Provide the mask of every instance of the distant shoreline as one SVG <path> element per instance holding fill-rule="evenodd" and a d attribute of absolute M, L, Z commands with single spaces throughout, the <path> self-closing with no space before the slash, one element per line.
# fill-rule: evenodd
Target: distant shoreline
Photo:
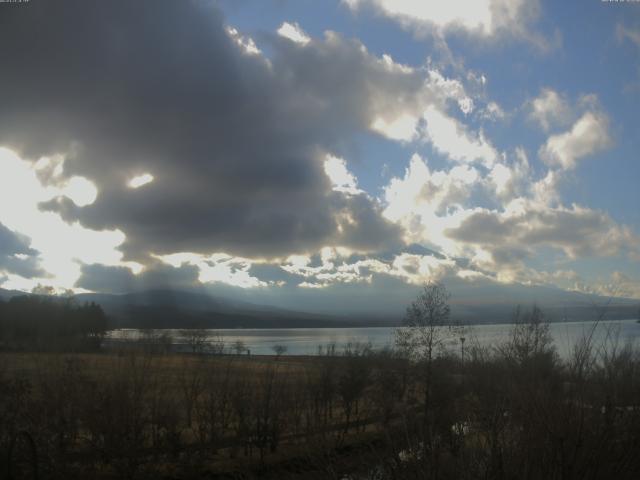
<path fill-rule="evenodd" d="M 284 356 L 312 356 L 323 355 L 328 351 L 338 351 L 365 348 L 379 350 L 393 347 L 396 327 L 377 327 L 354 328 L 296 328 L 276 329 L 272 328 L 244 329 L 208 329 L 192 334 L 190 329 L 161 329 L 153 330 L 123 329 L 112 331 L 104 338 L 101 348 L 108 351 L 130 346 L 139 348 L 184 354 L 189 353 L 203 353 L 215 355 L 234 353 L 255 356 L 272 355 L 281 347 Z M 446 336 L 446 348 L 458 351 L 461 337 L 468 339 L 467 345 L 481 345 L 489 347 L 508 342 L 512 335 L 513 324 L 498 323 L 494 324 L 476 324 Z M 574 345 L 586 334 L 590 335 L 594 321 L 568 321 L 550 323 L 550 333 L 561 357 L 568 358 Z M 595 329 L 595 341 L 602 341 L 608 332 L 619 331 L 621 342 L 640 340 L 640 325 L 633 319 L 611 320 L 600 321 Z"/>

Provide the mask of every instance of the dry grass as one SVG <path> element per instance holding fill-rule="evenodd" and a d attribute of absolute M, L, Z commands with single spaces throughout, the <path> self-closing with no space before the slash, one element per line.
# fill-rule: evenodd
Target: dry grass
<path fill-rule="evenodd" d="M 130 361 L 130 356 L 125 353 L 112 352 L 108 353 L 48 353 L 32 352 L 26 353 L 0 352 L 0 371 L 9 378 L 31 378 L 46 369 L 61 365 L 69 361 L 75 361 L 80 363 L 89 377 L 97 380 L 117 370 Z M 290 356 L 277 358 L 273 356 L 222 355 L 206 357 L 206 362 L 213 368 L 226 368 L 230 365 L 236 374 L 259 374 L 271 367 L 275 367 L 288 374 L 303 374 L 306 367 L 317 362 L 317 357 L 305 356 Z M 194 368 L 202 364 L 203 355 L 179 354 L 164 354 L 162 355 L 147 355 L 146 358 L 150 361 L 151 373 L 161 375 L 167 379 L 177 379 L 185 369 Z M 145 358 L 138 355 L 138 359 Z"/>
<path fill-rule="evenodd" d="M 0 353 L 0 386 L 3 390 L 0 426 L 15 421 L 20 429 L 32 432 L 51 478 L 328 478 L 341 479 L 347 473 L 364 473 L 372 465 L 388 473 L 383 478 L 516 478 L 524 470 L 532 480 L 547 478 L 640 478 L 640 417 L 640 351 L 630 347 L 611 350 L 606 357 L 593 357 L 586 368 L 576 368 L 576 361 L 561 362 L 546 343 L 536 350 L 538 336 L 524 335 L 495 351 L 471 350 L 464 363 L 454 357 L 434 358 L 427 410 L 423 363 L 410 361 L 394 354 L 365 352 L 312 357 L 164 354 L 137 348 L 94 354 Z"/>

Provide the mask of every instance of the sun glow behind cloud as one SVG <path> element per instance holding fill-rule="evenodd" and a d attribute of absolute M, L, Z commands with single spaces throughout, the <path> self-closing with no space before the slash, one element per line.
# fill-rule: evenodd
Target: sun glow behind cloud
<path fill-rule="evenodd" d="M 97 188 L 88 180 L 81 177 L 73 177 L 56 185 L 43 185 L 37 175 L 39 169 L 51 164 L 51 160 L 45 159 L 33 164 L 22 159 L 12 151 L 5 148 L 0 148 L 0 164 L 3 174 L 0 178 L 0 222 L 13 231 L 18 232 L 30 238 L 31 248 L 39 252 L 39 264 L 47 274 L 44 278 L 23 278 L 16 275 L 8 275 L 9 281 L 3 284 L 3 288 L 12 288 L 29 289 L 39 284 L 51 285 L 59 289 L 71 289 L 80 275 L 81 263 L 99 263 L 107 265 L 124 265 L 139 271 L 140 266 L 132 262 L 122 262 L 123 254 L 117 249 L 125 241 L 125 234 L 119 230 L 98 231 L 85 228 L 77 222 L 67 224 L 57 213 L 40 210 L 39 205 L 62 195 L 69 197 L 79 208 L 93 203 L 97 195 Z M 63 171 L 62 161 L 53 168 L 56 177 L 61 176 Z"/>
<path fill-rule="evenodd" d="M 98 192 L 94 184 L 85 178 L 74 176 L 68 180 L 62 189 L 61 193 L 71 199 L 77 206 L 82 207 L 89 205 L 95 202 Z"/>

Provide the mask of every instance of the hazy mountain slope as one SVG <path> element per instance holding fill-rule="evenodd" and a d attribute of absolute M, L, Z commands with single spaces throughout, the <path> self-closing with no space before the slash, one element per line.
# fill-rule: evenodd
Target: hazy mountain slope
<path fill-rule="evenodd" d="M 411 298 L 405 294 L 405 298 L 396 298 L 396 304 L 386 310 L 372 302 L 362 304 L 360 311 L 343 313 L 336 307 L 335 313 L 320 313 L 316 311 L 290 310 L 276 306 L 252 303 L 226 295 L 214 295 L 201 291 L 165 290 L 132 292 L 120 295 L 97 293 L 75 295 L 76 302 L 95 302 L 101 305 L 116 327 L 149 328 L 175 328 L 192 327 L 229 328 L 322 327 L 379 325 L 395 325 L 401 322 L 405 308 Z M 500 323 L 509 322 L 517 305 L 527 307 L 535 303 L 543 309 L 550 321 L 594 320 L 606 309 L 605 319 L 623 319 L 636 318 L 640 302 L 632 299 L 618 298 L 612 299 L 546 287 L 492 284 L 461 288 L 458 284 L 451 288 L 452 317 L 464 323 Z M 0 289 L 0 298 L 7 300 L 12 296 L 26 293 Z M 327 295 L 326 303 L 332 299 Z"/>

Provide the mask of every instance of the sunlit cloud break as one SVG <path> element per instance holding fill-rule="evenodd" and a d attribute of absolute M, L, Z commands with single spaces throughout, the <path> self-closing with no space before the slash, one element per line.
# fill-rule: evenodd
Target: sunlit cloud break
<path fill-rule="evenodd" d="M 149 174 L 150 173 L 146 173 L 141 175 L 136 176 L 129 180 L 128 184 L 127 184 L 130 188 L 135 189 L 139 188 L 152 182 L 154 179 L 153 175 Z"/>

